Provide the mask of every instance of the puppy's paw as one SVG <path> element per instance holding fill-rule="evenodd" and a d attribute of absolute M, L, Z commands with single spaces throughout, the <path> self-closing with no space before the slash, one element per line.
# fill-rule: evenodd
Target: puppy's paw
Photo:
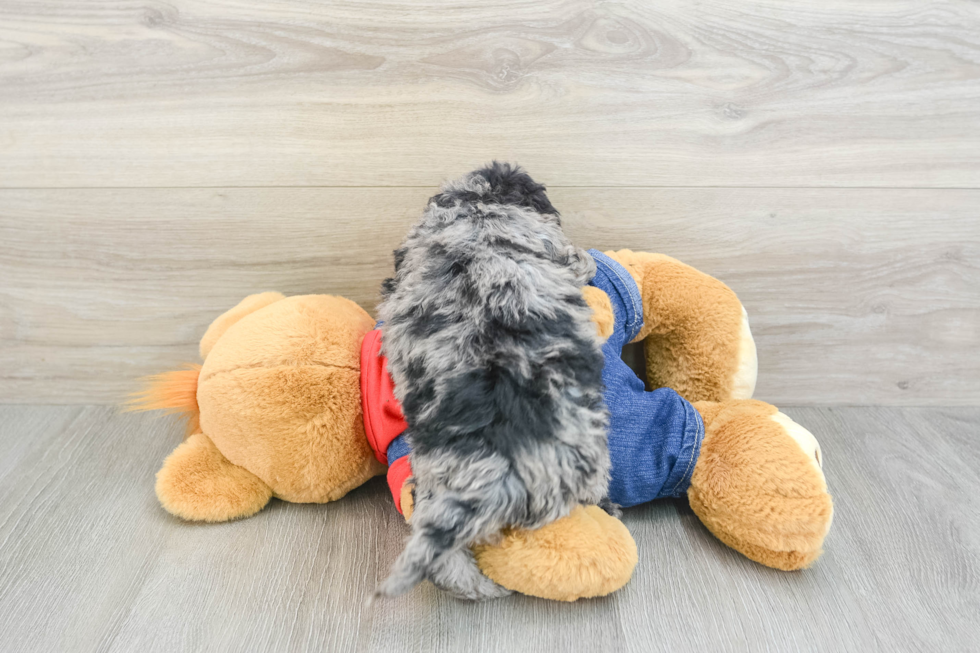
<path fill-rule="evenodd" d="M 598 506 L 609 515 L 618 519 L 622 517 L 622 510 L 621 506 L 613 502 L 608 497 L 604 497 L 599 503 Z"/>

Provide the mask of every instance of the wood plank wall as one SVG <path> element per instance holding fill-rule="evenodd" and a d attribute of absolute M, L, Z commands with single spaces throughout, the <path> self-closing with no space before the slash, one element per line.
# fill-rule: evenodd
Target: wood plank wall
<path fill-rule="evenodd" d="M 600 3 L 558 0 L 310 3 L 302 0 L 4 1 L 0 1 L 0 402 L 115 403 L 139 376 L 194 359 L 195 343 L 211 319 L 249 293 L 267 289 L 344 294 L 372 310 L 378 284 L 390 268 L 390 252 L 440 182 L 493 158 L 516 160 L 547 184 L 573 238 L 585 247 L 645 249 L 670 254 L 723 279 L 739 293 L 750 314 L 760 353 L 759 398 L 793 404 L 975 404 L 980 402 L 980 4 L 963 1 L 864 0 L 803 5 L 751 0 Z"/>

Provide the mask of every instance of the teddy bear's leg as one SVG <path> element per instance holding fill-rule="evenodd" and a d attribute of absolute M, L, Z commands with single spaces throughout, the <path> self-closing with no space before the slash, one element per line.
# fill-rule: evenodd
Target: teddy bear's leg
<path fill-rule="evenodd" d="M 638 286 L 643 304 L 643 327 L 634 341 L 644 340 L 647 377 L 652 388 L 670 387 L 689 401 L 720 401 L 750 398 L 754 392 L 757 368 L 756 350 L 745 311 L 734 292 L 721 282 L 668 256 L 622 250 L 606 253 L 626 268 Z"/>
<path fill-rule="evenodd" d="M 473 547 L 473 553 L 482 572 L 495 583 L 505 589 L 540 598 L 570 602 L 582 598 L 605 596 L 623 587 L 631 577 L 638 560 L 637 546 L 625 525 L 596 506 L 578 506 L 567 516 L 537 530 L 513 529 L 506 531 L 499 542 Z M 406 519 L 410 519 L 412 508 L 412 484 L 408 482 L 402 487 L 400 504 Z"/>
<path fill-rule="evenodd" d="M 268 502 L 272 495 L 272 489 L 249 471 L 230 462 L 222 455 L 208 437 L 200 431 L 189 437 L 168 456 L 156 477 L 156 493 L 163 507 L 169 512 L 184 519 L 196 521 L 218 522 L 251 516 L 261 510 Z"/>
<path fill-rule="evenodd" d="M 734 400 L 722 403 L 698 402 L 694 404 L 704 420 L 705 433 L 688 492 L 691 507 L 708 529 L 722 541 L 754 561 L 782 570 L 794 570 L 809 566 L 820 554 L 823 541 L 831 525 L 833 509 L 822 468 L 823 461 L 819 445 L 811 433 L 771 405 L 753 400 Z"/>
<path fill-rule="evenodd" d="M 265 292 L 247 296 L 234 307 L 225 312 L 213 321 L 200 341 L 199 348 L 201 358 L 206 359 L 210 351 L 219 338 L 233 325 L 246 316 L 260 309 L 285 298 L 280 292 Z"/>

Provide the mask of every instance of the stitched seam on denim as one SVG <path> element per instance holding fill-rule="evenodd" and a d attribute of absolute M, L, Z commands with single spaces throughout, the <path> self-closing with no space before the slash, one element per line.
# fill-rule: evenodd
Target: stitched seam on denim
<path fill-rule="evenodd" d="M 604 254 L 595 250 L 589 250 L 597 264 L 602 264 L 607 273 L 611 273 L 619 280 L 626 292 L 626 294 L 630 301 L 630 306 L 631 318 L 627 321 L 626 328 L 628 337 L 627 342 L 631 341 L 635 337 L 639 330 L 635 328 L 638 323 L 642 328 L 642 312 L 637 310 L 637 305 L 643 306 L 638 300 L 638 289 L 635 289 L 635 283 L 631 276 L 628 282 L 619 271 L 620 265 Z M 617 291 L 622 289 L 617 287 Z"/>
<path fill-rule="evenodd" d="M 639 328 L 642 328 L 643 320 L 643 305 L 639 290 L 634 279 L 624 267 L 614 261 L 617 267 L 621 269 L 625 272 L 627 277 L 623 282 L 627 289 L 636 314 L 636 321 L 639 325 Z M 637 335 L 632 333 L 630 340 Z"/>
<path fill-rule="evenodd" d="M 619 280 L 626 292 L 627 296 L 630 300 L 630 307 L 631 316 L 626 325 L 629 331 L 636 323 L 637 319 L 637 313 L 635 305 L 635 301 L 629 286 L 614 265 L 612 264 L 611 259 L 601 252 L 597 252 L 602 259 L 599 259 L 607 273 L 611 273 Z M 622 289 L 617 287 L 617 291 Z"/>
<path fill-rule="evenodd" d="M 635 337 L 637 331 L 634 327 L 640 323 L 639 314 L 636 307 L 637 306 L 636 299 L 633 294 L 630 285 L 623 277 L 616 267 L 607 264 L 607 266 L 616 276 L 625 287 L 627 295 L 630 300 L 630 308 L 632 315 L 626 326 L 628 331 L 628 341 Z M 632 278 L 630 278 L 629 282 L 632 282 Z"/>
<path fill-rule="evenodd" d="M 692 467 L 697 457 L 695 450 L 699 451 L 701 442 L 703 438 L 703 431 L 704 427 L 703 420 L 694 408 L 689 403 L 685 407 L 685 412 L 689 409 L 695 412 L 697 424 L 697 430 L 695 435 L 694 442 L 685 472 L 677 482 L 669 494 L 673 497 L 684 480 L 689 479 L 689 473 L 693 472 Z"/>

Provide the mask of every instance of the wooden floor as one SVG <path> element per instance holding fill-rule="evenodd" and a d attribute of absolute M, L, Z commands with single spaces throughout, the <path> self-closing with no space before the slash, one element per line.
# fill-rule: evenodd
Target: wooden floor
<path fill-rule="evenodd" d="M 407 531 L 379 478 L 332 505 L 294 505 L 276 502 L 252 519 L 221 525 L 191 525 L 169 516 L 153 496 L 153 476 L 163 457 L 181 439 L 178 426 L 146 415 L 118 415 L 107 407 L 0 407 L 0 639 L 3 651 L 382 651 L 388 653 L 459 651 L 745 651 L 970 651 L 980 637 L 980 408 L 789 408 L 785 411 L 820 437 L 836 518 L 822 557 L 812 569 L 795 573 L 777 572 L 748 561 L 714 540 L 682 501 L 657 502 L 626 511 L 624 519 L 638 543 L 640 561 L 631 583 L 613 596 L 566 605 L 518 596 L 482 604 L 459 603 L 426 584 L 402 598 L 366 604 L 367 598 L 398 553 Z"/>

